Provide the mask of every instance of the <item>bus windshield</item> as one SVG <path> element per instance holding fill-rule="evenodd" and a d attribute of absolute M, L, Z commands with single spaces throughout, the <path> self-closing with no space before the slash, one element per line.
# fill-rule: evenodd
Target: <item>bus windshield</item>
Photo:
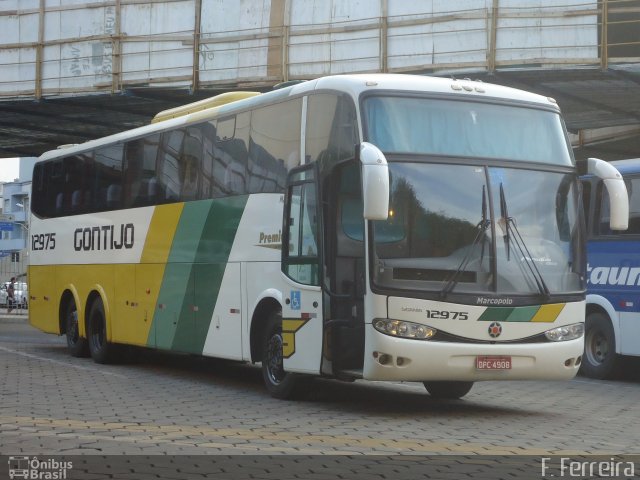
<path fill-rule="evenodd" d="M 364 105 L 367 139 L 386 153 L 423 154 L 442 156 L 505 159 L 512 161 L 526 161 L 568 166 L 573 164 L 560 116 L 557 112 L 521 106 L 417 97 L 389 96 L 373 96 L 365 98 Z"/>
<path fill-rule="evenodd" d="M 581 237 L 575 176 L 571 174 L 497 167 L 413 162 L 391 162 L 390 214 L 388 220 L 373 222 L 373 238 L 375 254 L 374 282 L 381 287 L 435 291 L 441 293 L 549 295 L 583 291 L 584 287 Z"/>

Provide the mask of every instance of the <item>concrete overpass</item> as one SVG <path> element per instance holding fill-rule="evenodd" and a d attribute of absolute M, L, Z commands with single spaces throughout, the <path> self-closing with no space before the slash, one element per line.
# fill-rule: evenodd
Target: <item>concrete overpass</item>
<path fill-rule="evenodd" d="M 0 142 L 0 156 L 35 156 L 60 144 L 80 142 L 142 125 L 160 110 L 234 89 L 266 90 L 283 81 L 312 78 L 329 74 L 360 72 L 402 72 L 478 78 L 484 81 L 509 85 L 555 97 L 562 108 L 579 155 L 596 155 L 609 160 L 637 156 L 640 150 L 640 0 L 463 0 L 457 1 L 347 0 L 98 0 L 90 3 L 70 0 L 5 0 L 0 6 Z"/>

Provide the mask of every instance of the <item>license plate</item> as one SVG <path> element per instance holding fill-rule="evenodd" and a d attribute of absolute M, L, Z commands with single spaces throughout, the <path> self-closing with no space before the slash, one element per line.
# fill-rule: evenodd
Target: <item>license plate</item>
<path fill-rule="evenodd" d="M 511 356 L 476 356 L 476 368 L 479 370 L 507 370 L 512 368 Z"/>

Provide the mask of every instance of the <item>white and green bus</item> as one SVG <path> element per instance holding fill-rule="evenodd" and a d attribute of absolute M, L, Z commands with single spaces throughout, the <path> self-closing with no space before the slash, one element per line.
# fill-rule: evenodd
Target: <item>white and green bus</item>
<path fill-rule="evenodd" d="M 43 154 L 33 170 L 30 269 L 30 323 L 43 331 L 66 335 L 69 351 L 74 356 L 89 354 L 99 363 L 114 361 L 124 344 L 262 364 L 265 383 L 273 397 L 289 397 L 303 376 L 423 382 L 431 395 L 456 399 L 467 393 L 475 381 L 522 379 L 572 379 L 579 367 L 584 345 L 585 287 L 584 229 L 576 166 L 559 109 L 553 99 L 481 82 L 402 75 L 357 75 L 320 78 L 261 94 L 235 93 L 164 112 L 149 126 Z M 625 228 L 625 184 L 602 161 L 591 161 L 589 170 L 608 179 L 612 200 L 612 228 Z"/>

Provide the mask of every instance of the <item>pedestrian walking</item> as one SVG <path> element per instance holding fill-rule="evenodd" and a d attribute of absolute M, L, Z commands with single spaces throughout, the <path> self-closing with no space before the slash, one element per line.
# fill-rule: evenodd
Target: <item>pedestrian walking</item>
<path fill-rule="evenodd" d="M 7 306 L 8 310 L 7 312 L 9 315 L 13 309 L 14 304 L 15 300 L 15 277 L 12 277 L 7 288 Z"/>

